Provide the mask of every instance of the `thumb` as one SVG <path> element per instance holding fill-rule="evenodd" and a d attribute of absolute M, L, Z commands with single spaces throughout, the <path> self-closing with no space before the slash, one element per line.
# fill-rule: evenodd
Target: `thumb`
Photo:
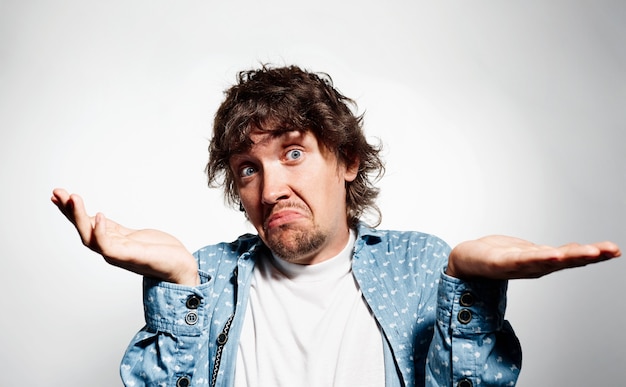
<path fill-rule="evenodd" d="M 93 239 L 92 243 L 90 247 L 100 254 L 105 255 L 104 251 L 106 247 L 107 241 L 107 235 L 106 231 L 107 225 L 107 220 L 104 214 L 99 211 L 95 216 L 94 226 L 93 231 Z"/>

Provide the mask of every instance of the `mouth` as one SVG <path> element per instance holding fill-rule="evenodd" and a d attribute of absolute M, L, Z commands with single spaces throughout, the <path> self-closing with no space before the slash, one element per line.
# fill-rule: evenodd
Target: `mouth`
<path fill-rule="evenodd" d="M 284 208 L 277 211 L 272 212 L 267 218 L 265 224 L 265 229 L 268 231 L 294 222 L 302 219 L 306 216 L 300 210 L 293 208 Z"/>

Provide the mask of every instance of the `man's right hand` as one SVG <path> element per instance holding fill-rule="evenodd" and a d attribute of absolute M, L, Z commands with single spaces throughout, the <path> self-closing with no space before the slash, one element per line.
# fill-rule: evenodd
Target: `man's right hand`
<path fill-rule="evenodd" d="M 82 240 L 83 244 L 95 252 L 102 255 L 108 263 L 142 275 L 182 285 L 195 286 L 200 283 L 197 264 L 192 254 L 174 237 L 166 233 L 156 230 L 135 230 L 127 228 L 105 217 L 101 212 L 92 217 L 88 215 L 81 197 L 75 194 L 69 194 L 66 190 L 58 188 L 53 190 L 52 201 L 66 217 L 76 228 Z"/>

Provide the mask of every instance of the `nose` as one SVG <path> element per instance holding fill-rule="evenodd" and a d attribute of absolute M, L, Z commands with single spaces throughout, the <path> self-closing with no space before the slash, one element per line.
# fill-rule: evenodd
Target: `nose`
<path fill-rule="evenodd" d="M 291 196 L 291 191 L 286 173 L 279 167 L 269 167 L 265 166 L 263 170 L 262 200 L 265 205 L 273 205 L 277 203 L 281 200 L 287 199 Z"/>

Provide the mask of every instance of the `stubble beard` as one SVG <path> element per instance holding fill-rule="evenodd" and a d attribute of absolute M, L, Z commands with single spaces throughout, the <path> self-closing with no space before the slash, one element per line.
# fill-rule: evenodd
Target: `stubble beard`
<path fill-rule="evenodd" d="M 309 230 L 303 229 L 288 225 L 283 225 L 277 230 L 269 234 L 266 243 L 275 255 L 289 262 L 296 263 L 302 259 L 309 256 L 313 253 L 320 249 L 327 239 L 327 235 L 316 226 Z"/>

